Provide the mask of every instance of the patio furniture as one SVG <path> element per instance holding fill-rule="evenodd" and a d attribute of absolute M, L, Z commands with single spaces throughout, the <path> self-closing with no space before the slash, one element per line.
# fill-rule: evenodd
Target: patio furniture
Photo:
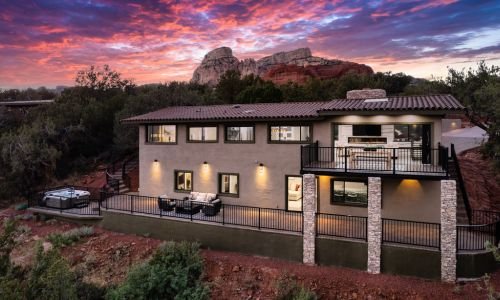
<path fill-rule="evenodd" d="M 391 152 L 387 150 L 380 148 L 374 148 L 369 150 L 363 149 L 351 149 L 350 153 L 350 157 L 352 164 L 354 168 L 358 168 L 358 161 L 366 161 L 370 162 L 381 161 L 385 163 L 387 169 L 391 169 Z M 369 164 L 370 168 L 372 166 Z"/>
<path fill-rule="evenodd" d="M 167 195 L 163 195 L 158 197 L 158 205 L 160 210 L 169 211 L 175 210 L 174 209 L 176 205 L 176 201 L 167 197 Z"/>
<path fill-rule="evenodd" d="M 222 204 L 220 199 L 216 199 L 207 204 L 204 204 L 202 208 L 202 212 L 203 212 L 205 216 L 214 216 L 218 214 L 221 208 Z"/>
<path fill-rule="evenodd" d="M 217 195 L 212 193 L 191 192 L 189 196 L 184 198 L 183 201 L 178 201 L 175 207 L 175 212 L 178 213 L 195 214 L 199 212 L 206 205 L 210 206 L 213 201 L 217 200 Z M 214 206 L 214 211 L 218 211 Z M 208 208 L 207 211 L 211 211 Z"/>

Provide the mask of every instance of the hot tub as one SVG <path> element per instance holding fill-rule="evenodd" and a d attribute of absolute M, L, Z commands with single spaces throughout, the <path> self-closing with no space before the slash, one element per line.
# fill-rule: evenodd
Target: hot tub
<path fill-rule="evenodd" d="M 48 191 L 44 193 L 43 204 L 48 207 L 64 209 L 87 205 L 90 198 L 90 192 L 82 190 L 78 190 L 73 187 L 61 189 Z"/>

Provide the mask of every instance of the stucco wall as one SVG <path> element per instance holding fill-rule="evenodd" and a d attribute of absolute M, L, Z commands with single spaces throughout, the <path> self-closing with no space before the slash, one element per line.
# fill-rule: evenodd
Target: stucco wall
<path fill-rule="evenodd" d="M 174 170 L 193 170 L 193 189 L 197 191 L 218 193 L 218 172 L 239 173 L 239 197 L 220 196 L 224 203 L 275 208 L 285 208 L 286 204 L 285 198 L 286 192 L 285 175 L 300 175 L 300 144 L 268 144 L 268 123 L 255 123 L 255 144 L 230 144 L 224 142 L 224 124 L 218 124 L 218 143 L 186 143 L 186 124 L 177 125 L 177 145 L 145 144 L 145 130 L 143 125 L 140 129 L 140 183 L 139 192 L 144 195 L 155 196 L 165 194 L 171 197 L 182 198 L 187 194 L 174 192 Z M 439 220 L 439 187 L 432 182 L 420 181 L 421 188 L 402 190 L 400 180 L 383 179 L 383 216 L 393 218 L 405 218 L 413 220 L 434 221 Z M 332 123 L 368 123 L 383 124 L 406 123 L 433 123 L 433 143 L 437 146 L 441 132 L 441 122 L 439 117 L 429 116 L 405 115 L 401 116 L 336 116 L 323 121 L 314 123 L 312 131 L 312 139 L 319 142 L 321 146 L 331 146 Z M 335 213 L 366 216 L 366 208 L 351 207 L 330 205 L 330 176 L 319 176 L 320 211 Z M 259 169 L 259 162 L 265 165 L 262 173 Z M 208 167 L 203 166 L 204 161 L 208 161 Z"/>
<path fill-rule="evenodd" d="M 431 222 L 440 222 L 440 181 L 404 179 L 382 178 L 382 217 L 407 220 Z M 333 205 L 330 203 L 331 193 L 331 178 L 335 178 L 328 176 L 320 176 L 319 179 L 319 211 L 325 213 L 343 214 L 348 215 L 367 216 L 367 207 L 361 207 L 338 205 Z"/>

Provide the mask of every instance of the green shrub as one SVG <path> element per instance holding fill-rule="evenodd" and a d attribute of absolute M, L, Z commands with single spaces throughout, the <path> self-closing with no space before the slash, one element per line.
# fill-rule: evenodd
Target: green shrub
<path fill-rule="evenodd" d="M 47 239 L 56 247 L 62 247 L 66 246 L 71 245 L 78 241 L 83 237 L 93 235 L 94 231 L 92 227 L 83 226 L 85 227 L 75 228 L 70 230 L 62 233 L 53 233 L 48 235 Z"/>
<path fill-rule="evenodd" d="M 38 299 L 42 300 L 47 299 L 63 299 L 67 300 L 74 299 L 78 299 L 77 296 L 76 279 L 67 262 L 61 255 L 59 251 L 55 248 L 48 251 L 44 252 L 40 242 L 36 247 L 36 254 L 35 259 L 28 281 L 27 299 Z"/>
<path fill-rule="evenodd" d="M 11 219 L 7 219 L 4 221 L 2 233 L 0 235 L 0 276 L 6 275 L 9 271 L 11 267 L 10 254 L 16 243 L 15 239 L 17 231 L 17 224 L 15 220 Z"/>
<path fill-rule="evenodd" d="M 316 300 L 317 298 L 315 293 L 307 289 L 303 286 L 298 284 L 295 280 L 287 275 L 283 275 L 277 282 L 277 295 L 276 300 Z"/>
<path fill-rule="evenodd" d="M 201 278 L 203 270 L 203 262 L 199 252 L 199 245 L 185 242 L 181 243 L 168 242 L 161 245 L 150 261 L 132 269 L 124 282 L 115 289 L 111 290 L 107 295 L 107 299 L 191 299 L 195 300 L 208 299 L 209 295 L 209 290 L 207 286 L 202 283 Z"/>

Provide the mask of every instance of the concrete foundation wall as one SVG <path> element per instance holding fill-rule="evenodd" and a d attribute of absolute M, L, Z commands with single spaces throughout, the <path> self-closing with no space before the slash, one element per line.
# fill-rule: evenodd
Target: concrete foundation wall
<path fill-rule="evenodd" d="M 302 235 L 297 235 L 237 228 L 212 224 L 203 224 L 177 220 L 163 219 L 103 211 L 103 221 L 100 223 L 103 228 L 114 231 L 132 234 L 142 235 L 146 234 L 154 238 L 165 240 L 198 242 L 203 246 L 211 249 L 236 252 L 253 255 L 258 255 L 288 260 L 293 261 L 302 262 Z"/>
<path fill-rule="evenodd" d="M 440 252 L 435 250 L 422 249 L 400 245 L 402 246 L 394 245 L 382 245 L 381 268 L 382 273 L 411 276 L 438 280 L 440 277 Z"/>
<path fill-rule="evenodd" d="M 367 242 L 325 238 L 316 238 L 316 261 L 318 265 L 338 266 L 362 270 L 366 270 L 367 266 Z"/>

